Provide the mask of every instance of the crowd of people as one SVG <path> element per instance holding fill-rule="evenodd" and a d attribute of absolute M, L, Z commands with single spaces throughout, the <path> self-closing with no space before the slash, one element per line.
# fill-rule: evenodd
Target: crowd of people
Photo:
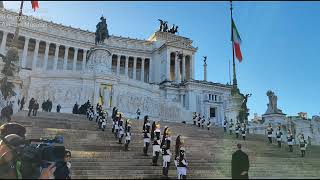
<path fill-rule="evenodd" d="M 236 136 L 235 137 L 237 140 L 239 137 L 239 133 L 241 133 L 243 140 L 246 140 L 247 125 L 244 123 L 240 123 L 238 120 L 235 125 L 232 120 L 232 118 L 229 123 L 225 118 L 223 125 L 224 130 L 225 134 L 227 131 L 227 127 L 229 130 L 229 134 L 232 135 L 234 130 Z M 298 142 L 296 142 L 293 134 L 290 129 L 288 129 L 286 138 L 288 146 L 289 152 L 293 152 L 293 145 L 298 143 L 300 148 L 301 154 L 302 157 L 306 156 L 305 155 L 307 144 L 308 144 L 305 138 L 303 133 L 298 134 Z M 274 137 L 277 142 L 278 147 L 281 148 L 283 139 L 282 139 L 284 134 L 279 124 L 274 134 L 274 132 L 273 126 L 269 123 L 266 129 L 265 133 L 268 139 L 269 144 L 272 144 Z"/>
<path fill-rule="evenodd" d="M 207 120 L 204 115 L 202 116 L 201 117 L 200 113 L 193 112 L 193 118 L 192 116 L 193 122 L 193 124 L 199 126 L 197 127 L 201 127 L 203 130 L 205 125 L 207 129 L 210 130 L 210 128 L 212 124 L 214 125 L 211 121 L 210 117 L 207 117 Z"/>
<path fill-rule="evenodd" d="M 158 166 L 158 160 L 161 153 L 163 159 L 162 164 L 162 175 L 167 178 L 171 161 L 172 153 L 170 149 L 172 144 L 171 134 L 171 130 L 169 127 L 165 127 L 161 135 L 160 123 L 155 121 L 151 124 L 148 115 L 143 117 L 144 121 L 142 129 L 143 139 L 143 155 L 148 157 L 148 152 L 150 144 L 152 143 L 152 166 Z M 111 116 L 112 124 L 111 131 L 114 135 L 119 144 L 124 144 L 124 151 L 130 151 L 129 146 L 131 139 L 132 124 L 130 119 L 125 117 L 123 113 L 118 111 L 118 107 L 113 107 Z M 184 141 L 181 135 L 179 135 L 176 140 L 175 155 L 174 162 L 177 169 L 177 175 L 178 179 L 186 179 L 186 173 L 188 164 L 186 159 L 185 152 Z M 103 110 L 101 105 L 97 104 L 95 109 L 91 104 L 88 108 L 86 115 L 89 121 L 93 121 L 95 120 L 98 125 L 98 129 L 105 131 L 106 126 L 108 117 L 108 113 Z M 137 113 L 137 119 L 142 114 L 138 108 Z"/>
<path fill-rule="evenodd" d="M 172 153 L 170 149 L 171 147 L 171 134 L 172 132 L 170 128 L 165 125 L 162 136 L 161 135 L 160 123 L 155 121 L 151 124 L 148 116 L 146 115 L 144 118 L 144 123 L 142 128 L 143 136 L 143 155 L 148 157 L 148 149 L 151 142 L 152 142 L 152 166 L 159 166 L 157 164 L 160 153 L 161 152 L 163 160 L 162 167 L 162 175 L 166 178 L 168 178 L 168 173 L 171 161 Z M 179 134 L 176 139 L 175 154 L 174 162 L 177 169 L 177 179 L 186 179 L 186 175 L 188 163 L 186 159 L 184 141 L 183 137 Z"/>
<path fill-rule="evenodd" d="M 289 128 L 287 132 L 287 137 L 286 137 L 289 150 L 287 151 L 292 152 L 293 152 L 293 145 L 298 143 L 300 148 L 301 153 L 301 157 L 304 157 L 305 155 L 306 149 L 308 144 L 307 141 L 306 141 L 303 133 L 300 133 L 298 136 L 298 142 L 296 142 L 293 134 L 291 130 Z M 281 148 L 282 136 L 284 135 L 281 129 L 281 127 L 279 124 L 278 126 L 275 133 L 275 137 L 279 148 Z M 274 131 L 272 126 L 269 122 L 269 124 L 266 129 L 266 132 L 268 139 L 269 144 L 272 144 L 273 140 L 271 139 L 274 137 L 273 134 Z"/>
<path fill-rule="evenodd" d="M 28 117 L 29 115 L 30 117 L 32 112 L 32 116 L 37 116 L 38 108 L 39 110 L 39 104 L 37 100 L 36 99 L 32 97 L 29 102 L 28 109 Z M 52 101 L 49 99 L 48 98 L 45 102 L 44 100 L 41 106 L 43 112 L 51 112 L 52 108 Z M 24 102 L 24 98 L 23 98 L 20 103 L 21 107 L 20 105 L 20 110 L 22 110 Z M 59 103 L 57 107 L 57 112 L 60 112 L 61 107 Z"/>

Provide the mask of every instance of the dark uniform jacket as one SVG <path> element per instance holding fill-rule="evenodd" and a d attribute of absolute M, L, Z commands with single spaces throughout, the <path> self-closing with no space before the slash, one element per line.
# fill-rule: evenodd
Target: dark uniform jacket
<path fill-rule="evenodd" d="M 248 173 L 249 168 L 249 159 L 247 154 L 240 150 L 237 150 L 232 156 L 232 168 L 231 166 L 232 179 L 248 179 L 248 174 L 242 175 L 240 174 L 244 171 L 247 171 Z"/>

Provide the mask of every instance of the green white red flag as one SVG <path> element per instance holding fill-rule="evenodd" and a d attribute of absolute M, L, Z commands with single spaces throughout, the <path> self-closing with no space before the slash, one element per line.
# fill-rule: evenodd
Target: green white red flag
<path fill-rule="evenodd" d="M 235 24 L 233 18 L 232 21 L 232 36 L 231 38 L 233 39 L 231 39 L 233 43 L 234 48 L 236 56 L 236 58 L 240 61 L 238 62 L 242 62 L 242 55 L 240 47 L 241 41 L 241 39 L 238 31 Z"/>
<path fill-rule="evenodd" d="M 39 9 L 39 6 L 38 1 L 31 1 L 32 9 L 34 9 L 34 12 L 38 7 Z"/>

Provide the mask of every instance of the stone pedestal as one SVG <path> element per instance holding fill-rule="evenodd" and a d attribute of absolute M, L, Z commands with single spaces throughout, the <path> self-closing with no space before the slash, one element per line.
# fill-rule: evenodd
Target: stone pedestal
<path fill-rule="evenodd" d="M 263 114 L 262 117 L 262 121 L 264 121 L 263 125 L 268 125 L 270 123 L 273 127 L 277 127 L 279 125 L 287 125 L 286 116 L 286 114 L 274 113 L 272 114 Z"/>

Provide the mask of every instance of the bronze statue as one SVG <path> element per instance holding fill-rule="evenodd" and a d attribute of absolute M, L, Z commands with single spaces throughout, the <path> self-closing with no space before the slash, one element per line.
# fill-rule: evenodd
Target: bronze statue
<path fill-rule="evenodd" d="M 173 31 L 173 35 L 174 34 L 178 32 L 178 27 L 177 25 Z"/>
<path fill-rule="evenodd" d="M 160 21 L 160 25 L 159 30 L 161 33 L 163 31 L 164 21 L 160 19 L 157 19 Z"/>
<path fill-rule="evenodd" d="M 248 98 L 252 96 L 252 94 L 245 94 L 247 95 L 239 94 L 242 96 L 243 100 L 242 102 L 240 111 L 238 116 L 240 123 L 247 123 L 249 114 L 248 111 L 249 113 L 249 108 L 248 110 L 247 105 Z"/>
<path fill-rule="evenodd" d="M 173 25 L 169 30 L 168 26 L 167 22 L 168 24 L 168 22 L 161 19 L 157 19 L 160 21 L 160 25 L 159 30 L 161 32 L 168 32 L 174 34 L 178 32 L 178 26 L 175 26 L 173 23 Z"/>
<path fill-rule="evenodd" d="M 203 56 L 204 60 L 204 64 L 206 65 L 207 56 Z"/>
<path fill-rule="evenodd" d="M 109 38 L 109 35 L 107 27 L 106 18 L 103 17 L 103 16 L 99 19 L 101 20 L 96 26 L 95 40 L 95 44 L 99 44 L 103 43 L 106 38 Z"/>

